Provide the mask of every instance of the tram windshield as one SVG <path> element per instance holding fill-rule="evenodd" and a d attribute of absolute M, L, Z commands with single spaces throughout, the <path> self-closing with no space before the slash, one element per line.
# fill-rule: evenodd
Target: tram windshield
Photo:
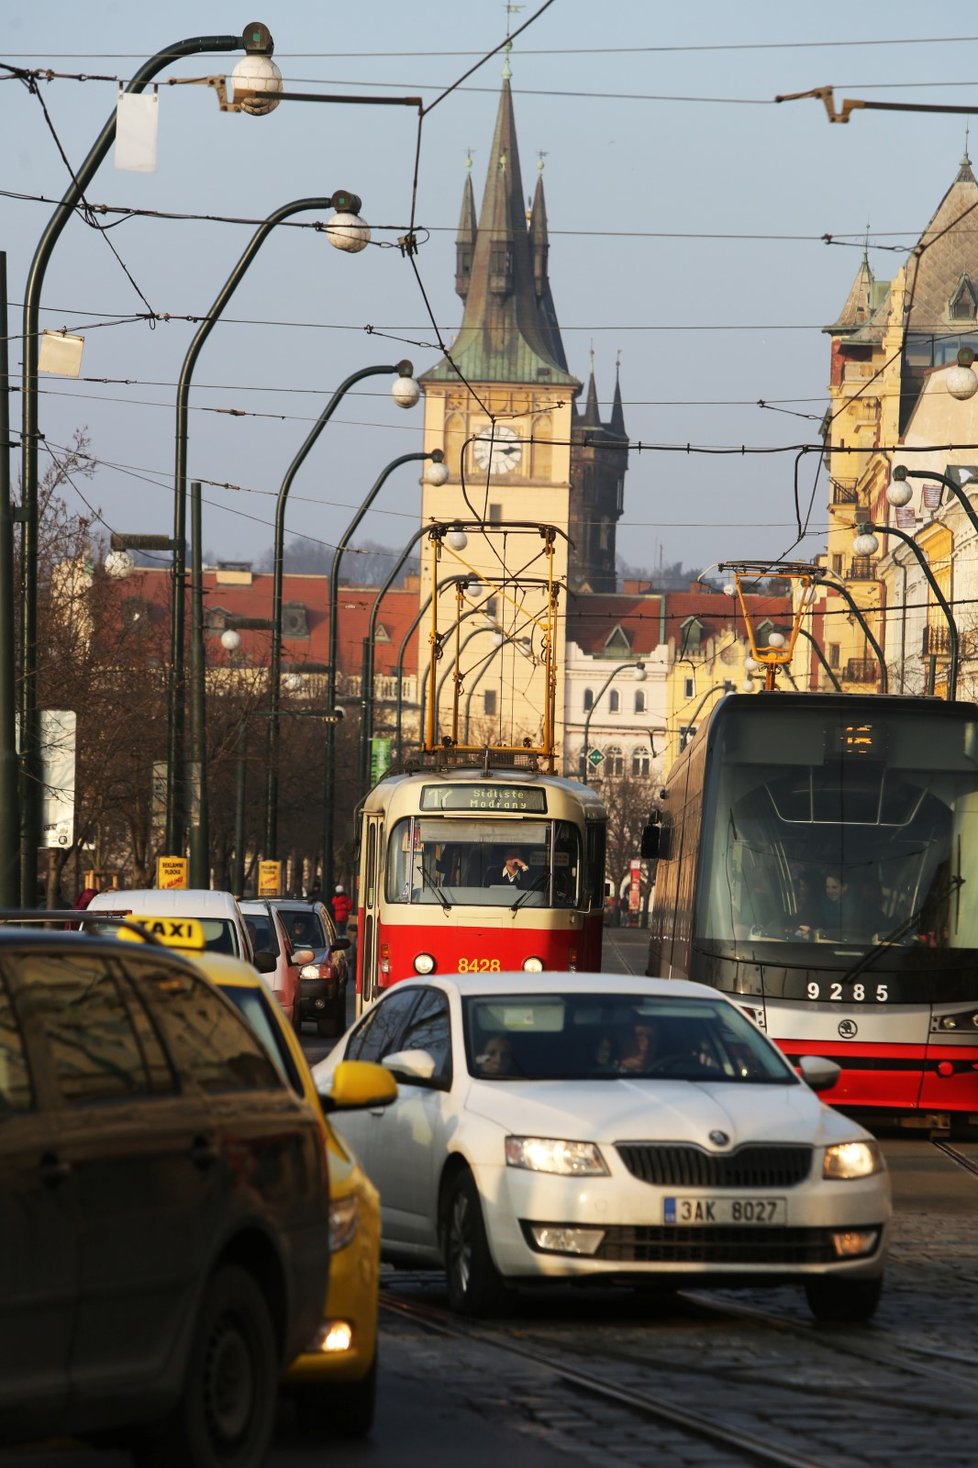
<path fill-rule="evenodd" d="M 978 945 L 978 727 L 972 719 L 934 718 L 931 710 L 890 712 L 868 719 L 863 705 L 855 716 L 830 708 L 738 711 L 723 722 L 712 755 L 703 831 L 710 846 L 700 893 L 699 932 L 706 941 L 822 942 L 862 949 L 879 942 L 889 945 L 892 956 L 919 949 L 974 950 Z"/>
<path fill-rule="evenodd" d="M 391 830 L 386 886 L 387 902 L 411 904 L 542 907 L 577 907 L 581 890 L 581 843 L 577 827 L 566 821 L 473 819 L 416 816 L 400 820 Z"/>

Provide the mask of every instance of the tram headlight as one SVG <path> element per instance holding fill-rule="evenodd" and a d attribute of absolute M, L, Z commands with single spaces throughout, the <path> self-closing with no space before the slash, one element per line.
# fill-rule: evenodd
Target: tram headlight
<path fill-rule="evenodd" d="M 415 971 L 420 975 L 429 975 L 435 970 L 435 960 L 433 956 L 427 953 L 419 953 L 414 959 L 413 964 Z"/>
<path fill-rule="evenodd" d="M 524 972 L 539 973 L 544 971 L 544 964 L 542 959 L 536 956 L 532 956 L 527 958 L 523 961 L 522 968 Z"/>
<path fill-rule="evenodd" d="M 505 1154 L 507 1166 L 533 1171 L 574 1177 L 608 1175 L 609 1170 L 596 1143 L 532 1137 L 507 1136 L 505 1143 Z"/>
<path fill-rule="evenodd" d="M 832 1180 L 850 1180 L 864 1178 L 884 1170 L 884 1165 L 881 1150 L 875 1142 L 854 1141 L 826 1147 L 823 1165 L 823 1177 Z"/>

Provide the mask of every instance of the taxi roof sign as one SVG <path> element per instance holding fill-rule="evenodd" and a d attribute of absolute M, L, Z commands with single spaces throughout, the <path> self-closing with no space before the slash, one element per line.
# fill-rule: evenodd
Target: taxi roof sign
<path fill-rule="evenodd" d="M 153 915 L 128 914 L 127 922 L 143 929 L 159 942 L 173 948 L 196 951 L 203 951 L 207 945 L 203 925 L 199 919 Z M 143 940 L 134 926 L 126 927 L 119 928 L 119 938 L 139 942 Z"/>

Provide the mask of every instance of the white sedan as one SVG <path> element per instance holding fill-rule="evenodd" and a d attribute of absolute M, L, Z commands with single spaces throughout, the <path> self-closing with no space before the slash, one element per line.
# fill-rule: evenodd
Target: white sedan
<path fill-rule="evenodd" d="M 867 1320 L 879 1302 L 891 1209 L 889 1183 L 880 1149 L 864 1129 L 820 1101 L 813 1090 L 833 1084 L 838 1069 L 830 1060 L 804 1059 L 803 1079 L 734 1003 L 699 983 L 604 975 L 521 973 L 438 977 L 400 982 L 366 1012 L 314 1071 L 321 1090 L 340 1059 L 379 1060 L 399 1081 L 399 1099 L 385 1110 L 338 1115 L 334 1124 L 350 1141 L 381 1195 L 384 1257 L 403 1263 L 444 1265 L 452 1308 L 470 1314 L 492 1313 L 520 1281 L 595 1279 L 638 1285 L 803 1283 L 812 1312 L 821 1320 Z"/>

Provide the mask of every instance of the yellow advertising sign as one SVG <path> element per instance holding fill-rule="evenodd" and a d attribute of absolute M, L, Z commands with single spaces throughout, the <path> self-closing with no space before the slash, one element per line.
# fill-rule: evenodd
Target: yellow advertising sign
<path fill-rule="evenodd" d="M 130 923 L 136 924 L 164 944 L 176 948 L 201 951 L 207 946 L 202 923 L 198 919 L 174 918 L 161 916 L 132 914 L 127 916 Z M 132 928 L 119 927 L 118 936 L 123 939 L 141 941 L 139 934 Z"/>
<path fill-rule="evenodd" d="M 165 856 L 159 856 L 157 863 L 157 887 L 161 889 L 186 889 L 188 885 L 188 861 L 185 857 Z"/>
<path fill-rule="evenodd" d="M 262 897 L 275 897 L 281 895 L 282 863 L 277 860 L 261 860 L 258 865 L 258 885 L 257 896 Z"/>

